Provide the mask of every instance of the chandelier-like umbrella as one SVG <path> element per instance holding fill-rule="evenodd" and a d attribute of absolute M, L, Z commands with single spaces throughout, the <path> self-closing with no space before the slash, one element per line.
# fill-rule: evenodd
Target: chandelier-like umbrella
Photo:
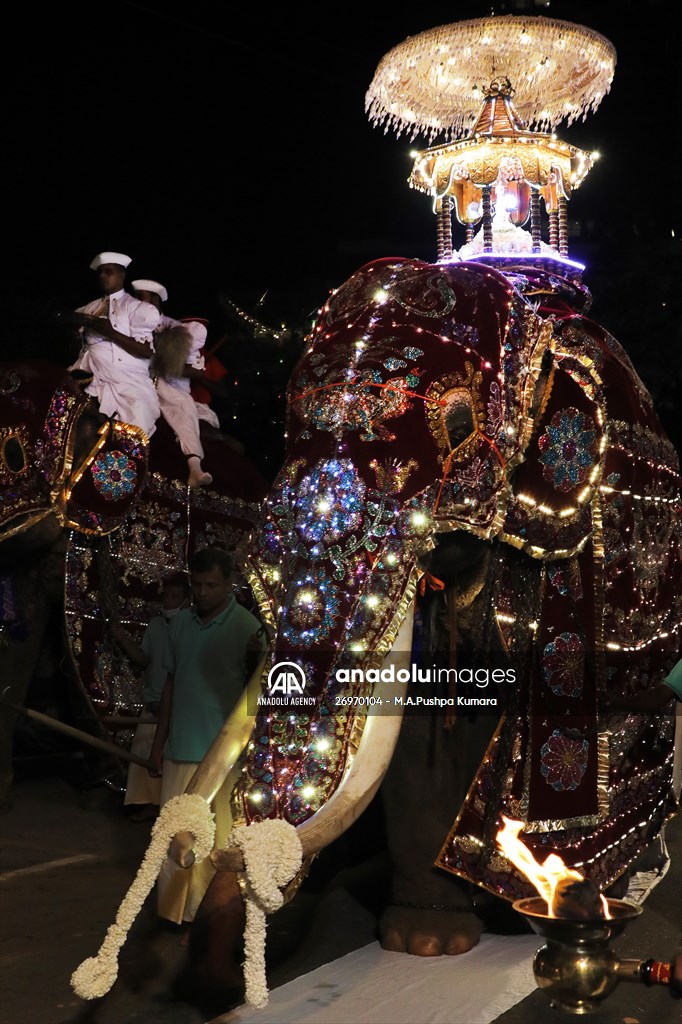
<path fill-rule="evenodd" d="M 438 259 L 453 259 L 451 210 L 467 230 L 466 243 L 457 254 L 460 259 L 501 257 L 527 251 L 535 258 L 567 260 L 567 201 L 592 166 L 594 154 L 581 151 L 549 134 L 563 119 L 569 123 L 597 108 L 612 83 L 616 60 L 615 49 L 606 38 L 586 27 L 552 18 L 508 16 L 468 20 L 435 28 L 405 40 L 382 57 L 366 95 L 366 109 L 372 123 L 416 136 L 421 133 L 431 140 L 442 134 L 446 142 L 418 153 L 408 184 L 432 197 L 438 218 Z M 547 217 L 549 243 L 541 241 L 542 199 Z M 480 222 L 482 228 L 476 237 L 473 230 Z M 522 230 L 528 220 L 531 231 Z"/>
<path fill-rule="evenodd" d="M 430 141 L 443 134 L 447 140 L 459 137 L 475 124 L 486 87 L 496 78 L 507 77 L 514 87 L 516 110 L 528 127 L 550 132 L 564 119 L 568 124 L 596 109 L 611 86 L 617 55 L 609 40 L 587 27 L 550 18 L 509 15 L 463 21 L 434 28 L 402 41 L 382 58 L 368 90 L 365 105 L 370 121 L 395 130 L 398 135 L 407 130 L 412 138 L 421 132 Z"/>

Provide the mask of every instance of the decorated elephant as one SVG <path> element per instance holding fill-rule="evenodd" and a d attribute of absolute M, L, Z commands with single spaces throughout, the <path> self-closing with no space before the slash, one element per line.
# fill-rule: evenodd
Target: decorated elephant
<path fill-rule="evenodd" d="M 646 716 L 612 708 L 660 681 L 679 657 L 681 556 L 678 457 L 657 422 L 650 397 L 617 340 L 584 314 L 590 295 L 582 284 L 545 267 L 508 267 L 505 273 L 481 262 L 435 265 L 407 259 L 383 259 L 363 267 L 329 298 L 289 385 L 288 451 L 248 550 L 246 569 L 273 639 L 265 667 L 207 755 L 188 791 L 209 799 L 243 750 L 241 778 L 232 795 L 235 826 L 281 818 L 297 828 L 304 865 L 285 893 L 294 893 L 313 857 L 359 816 L 382 784 L 394 878 L 393 895 L 380 924 L 385 947 L 426 955 L 463 952 L 479 941 L 488 893 L 509 902 L 536 891 L 495 844 L 503 816 L 524 822 L 524 843 L 541 862 L 551 850 L 604 890 L 614 884 L 660 832 L 676 804 L 671 790 L 674 716 L 669 707 Z M 199 912 L 192 941 L 199 945 L 198 969 L 221 971 L 200 926 L 202 916 L 225 929 L 240 900 L 228 870 L 244 867 L 237 850 L 212 855 L 220 869 Z M 172 851 L 178 862 L 191 861 L 192 836 L 178 836 Z"/>
<path fill-rule="evenodd" d="M 167 572 L 183 568 L 194 547 L 217 542 L 233 551 L 251 528 L 267 483 L 246 457 L 219 441 L 206 440 L 207 449 L 216 466 L 214 487 L 202 493 L 189 490 L 183 476 L 184 460 L 169 428 L 161 422 L 151 442 L 139 428 L 104 418 L 76 379 L 61 367 L 44 360 L 1 364 L 0 389 L 3 399 L 0 423 L 2 511 L 0 515 L 0 564 L 3 690 L 0 712 L 0 799 L 6 803 L 12 779 L 12 738 L 17 715 L 35 671 L 46 630 L 57 610 L 65 618 L 63 626 L 82 733 L 110 744 L 114 752 L 128 747 L 134 721 L 141 711 L 141 681 L 113 639 L 109 623 L 122 620 L 133 634 L 141 634 L 158 600 L 160 579 Z"/>

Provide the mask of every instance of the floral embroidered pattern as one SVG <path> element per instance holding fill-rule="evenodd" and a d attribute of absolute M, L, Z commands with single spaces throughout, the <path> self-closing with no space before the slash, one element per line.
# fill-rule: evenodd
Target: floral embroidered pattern
<path fill-rule="evenodd" d="M 412 407 L 412 391 L 419 383 L 419 376 L 413 372 L 401 377 L 390 378 L 385 383 L 380 371 L 370 368 L 357 373 L 353 370 L 345 370 L 346 382 L 335 383 L 320 390 L 312 389 L 300 396 L 298 409 L 302 422 L 318 430 L 341 433 L 359 431 L 362 441 L 395 440 L 395 435 L 386 428 L 383 421 L 401 416 Z"/>
<path fill-rule="evenodd" d="M 136 485 L 138 477 L 134 461 L 121 451 L 116 450 L 100 454 L 92 464 L 91 471 L 95 487 L 106 501 L 116 501 L 132 493 Z"/>
<path fill-rule="evenodd" d="M 576 560 L 564 560 L 547 564 L 547 575 L 550 582 L 562 596 L 570 595 L 574 601 L 582 598 L 583 594 L 582 581 Z"/>
<path fill-rule="evenodd" d="M 547 783 L 557 792 L 570 791 L 574 790 L 580 785 L 587 767 L 589 745 L 587 740 L 574 740 L 562 734 L 557 728 L 541 748 L 541 772 Z"/>
<path fill-rule="evenodd" d="M 588 416 L 574 408 L 570 407 L 555 414 L 545 432 L 537 441 L 541 452 L 540 461 L 544 465 L 543 473 L 545 480 L 550 481 L 555 488 L 565 493 L 572 490 L 586 479 L 589 471 L 596 462 L 598 453 L 597 432 L 594 421 Z"/>
<path fill-rule="evenodd" d="M 296 503 L 299 533 L 306 541 L 330 543 L 359 528 L 364 507 L 365 486 L 352 463 L 348 460 L 329 459 L 318 464 L 310 474 L 304 477 L 298 488 Z"/>
<path fill-rule="evenodd" d="M 580 637 L 576 633 L 563 632 L 544 648 L 542 669 L 544 678 L 555 694 L 570 697 L 578 697 L 582 691 L 582 683 L 584 672 L 584 646 Z"/>

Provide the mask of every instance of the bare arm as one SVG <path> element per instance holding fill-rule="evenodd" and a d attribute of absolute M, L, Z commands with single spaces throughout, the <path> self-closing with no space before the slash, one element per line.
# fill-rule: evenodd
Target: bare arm
<path fill-rule="evenodd" d="M 134 665 L 143 670 L 149 666 L 151 659 L 119 623 L 112 623 L 111 628 L 111 634 L 114 639 Z"/>
<path fill-rule="evenodd" d="M 164 747 L 168 738 L 170 726 L 170 717 L 172 706 L 174 682 L 174 676 L 169 672 L 161 696 L 157 725 L 149 759 L 150 763 L 149 774 L 153 777 L 160 777 L 162 769 Z"/>

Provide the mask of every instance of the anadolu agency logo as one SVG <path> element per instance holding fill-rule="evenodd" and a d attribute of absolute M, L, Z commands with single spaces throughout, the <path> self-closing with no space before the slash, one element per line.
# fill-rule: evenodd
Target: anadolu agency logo
<path fill-rule="evenodd" d="M 315 697 L 305 695 L 305 689 L 307 681 L 305 672 L 301 666 L 294 662 L 282 661 L 274 664 L 268 672 L 266 684 L 266 692 L 259 695 L 257 702 L 259 706 L 274 707 L 288 707 L 315 706 Z"/>

